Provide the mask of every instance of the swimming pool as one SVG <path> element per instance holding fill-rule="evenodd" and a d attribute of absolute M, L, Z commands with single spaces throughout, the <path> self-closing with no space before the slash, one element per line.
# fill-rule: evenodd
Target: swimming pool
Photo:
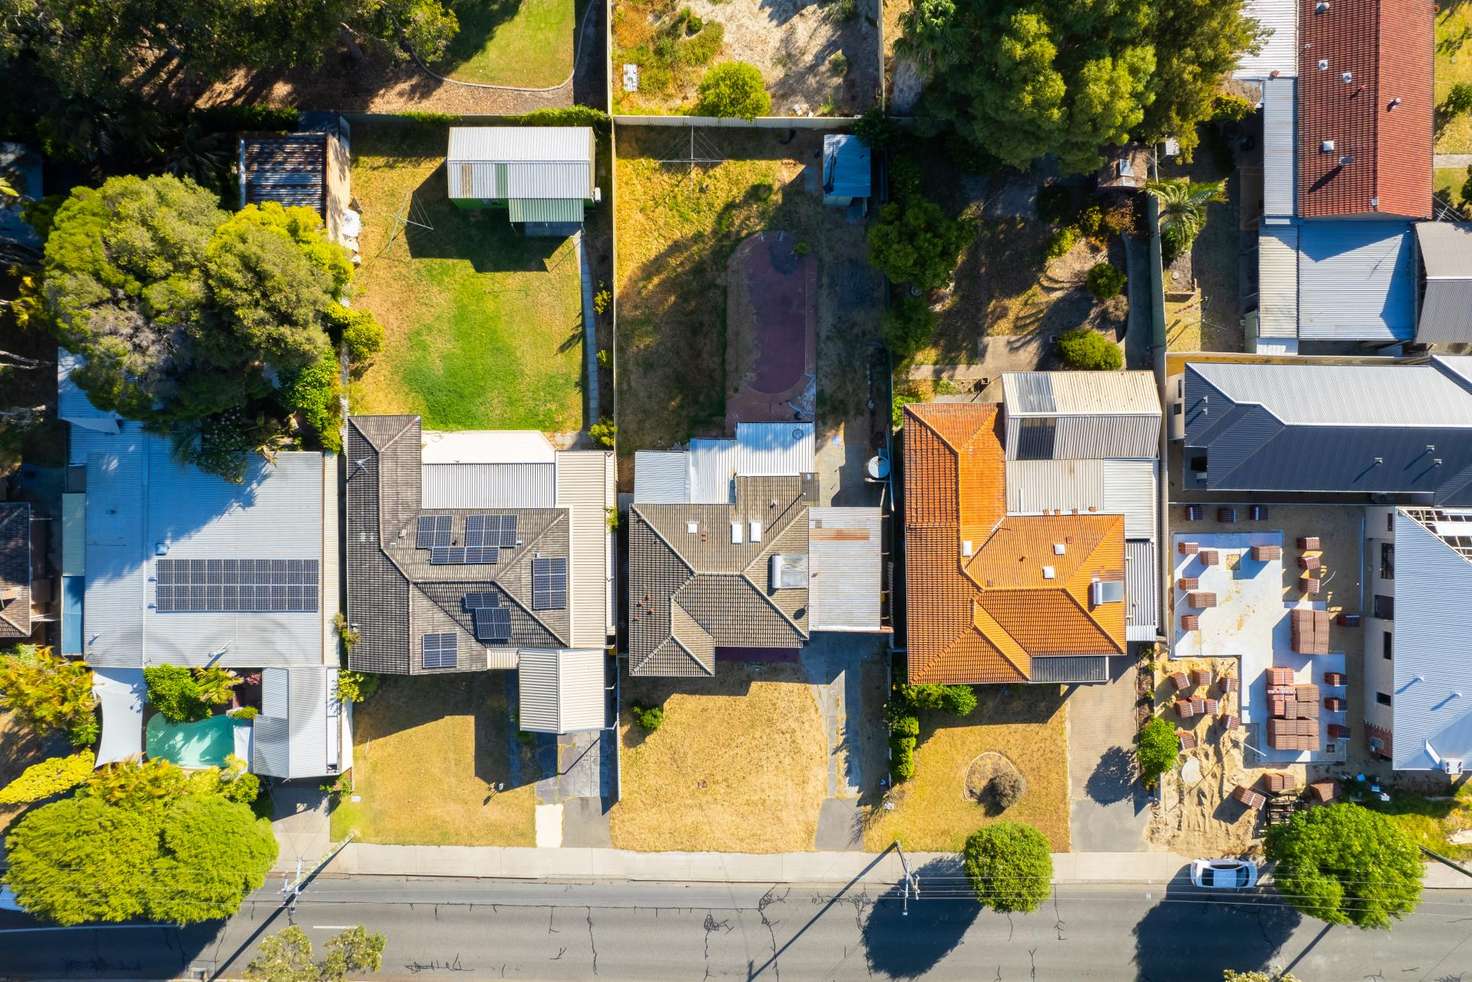
<path fill-rule="evenodd" d="M 224 765 L 226 757 L 234 752 L 235 744 L 234 736 L 235 720 L 226 716 L 215 716 L 196 722 L 179 724 L 171 723 L 161 714 L 155 713 L 146 724 L 146 750 L 149 757 L 166 759 L 186 768 L 219 767 Z"/>

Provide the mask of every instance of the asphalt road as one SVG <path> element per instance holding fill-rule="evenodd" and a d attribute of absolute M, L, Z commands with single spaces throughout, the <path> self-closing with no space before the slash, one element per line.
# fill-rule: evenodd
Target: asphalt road
<path fill-rule="evenodd" d="M 355 877 L 317 879 L 300 899 L 294 918 L 318 943 L 359 922 L 388 936 L 382 978 L 579 980 L 826 979 L 918 978 L 973 982 L 1076 979 L 1219 980 L 1222 968 L 1288 967 L 1304 981 L 1472 980 L 1472 890 L 1429 893 L 1420 911 L 1388 932 L 1365 932 L 1304 921 L 1269 894 L 1228 902 L 1174 885 L 1164 892 L 1125 886 L 1066 886 L 1038 913 L 1010 917 L 982 911 L 964 896 L 952 869 L 922 871 L 922 895 L 903 916 L 897 893 L 886 887 L 815 888 L 631 883 L 579 884 Z M 257 940 L 289 923 L 272 888 L 257 893 L 229 923 L 182 929 L 151 926 L 36 930 L 15 914 L 0 919 L 0 977 L 161 978 L 196 970 L 200 977 L 240 977 Z"/>

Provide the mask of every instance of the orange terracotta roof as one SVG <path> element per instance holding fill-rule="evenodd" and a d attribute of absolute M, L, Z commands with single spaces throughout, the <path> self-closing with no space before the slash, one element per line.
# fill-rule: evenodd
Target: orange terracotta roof
<path fill-rule="evenodd" d="M 905 432 L 906 561 L 910 682 L 981 683 L 1026 681 L 1030 676 L 1032 656 L 1125 652 L 1125 604 L 1119 601 L 1090 607 L 1091 584 L 1097 579 L 1124 579 L 1124 523 L 1122 515 L 1005 516 L 1005 460 L 998 406 L 956 403 L 908 405 Z"/>

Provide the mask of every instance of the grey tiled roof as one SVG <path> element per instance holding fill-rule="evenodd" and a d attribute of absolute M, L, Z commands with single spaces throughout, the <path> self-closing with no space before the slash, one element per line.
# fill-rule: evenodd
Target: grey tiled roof
<path fill-rule="evenodd" d="M 419 638 L 426 633 L 457 633 L 461 655 L 455 670 L 485 668 L 485 659 L 468 656 L 486 647 L 474 637 L 473 622 L 461 604 L 466 592 L 495 592 L 512 612 L 511 649 L 527 646 L 566 647 L 570 645 L 569 609 L 532 611 L 530 558 L 569 556 L 569 517 L 566 509 L 421 509 L 421 430 L 419 417 L 405 416 L 350 417 L 348 431 L 348 618 L 360 635 L 349 657 L 350 667 L 359 670 L 411 674 L 423 671 Z M 469 514 L 516 514 L 518 541 L 515 548 L 502 550 L 497 564 L 432 565 L 425 551 L 416 548 L 417 519 L 422 515 L 450 515 L 457 534 Z"/>
<path fill-rule="evenodd" d="M 721 646 L 799 648 L 808 636 L 807 588 L 772 589 L 768 572 L 771 556 L 808 554 L 808 511 L 816 490 L 813 478 L 787 477 L 737 477 L 735 504 L 636 504 L 630 510 L 630 673 L 636 675 L 676 675 L 713 674 L 715 649 Z M 761 523 L 761 541 L 751 542 L 751 522 Z M 739 522 L 742 542 L 732 543 L 731 524 Z"/>
<path fill-rule="evenodd" d="M 28 639 L 31 633 L 30 505 L 25 502 L 0 503 L 0 639 Z M 4 593 L 14 590 L 17 595 L 6 601 Z"/>

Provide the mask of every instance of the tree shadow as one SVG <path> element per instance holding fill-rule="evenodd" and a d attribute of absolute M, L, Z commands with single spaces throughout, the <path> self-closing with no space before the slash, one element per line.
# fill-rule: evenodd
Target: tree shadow
<path fill-rule="evenodd" d="M 908 916 L 904 913 L 903 884 L 896 884 L 875 900 L 861 933 L 870 972 L 878 972 L 892 978 L 917 978 L 926 974 L 959 945 L 981 911 L 981 905 L 972 897 L 951 898 L 960 892 L 943 887 L 944 899 L 918 899 L 911 897 Z M 927 879 L 949 884 L 964 883 L 964 871 L 959 857 L 947 857 L 926 863 L 913 871 L 918 878 L 923 898 Z"/>
<path fill-rule="evenodd" d="M 447 174 L 443 165 L 434 170 L 413 192 L 401 211 L 393 217 L 398 234 L 403 235 L 411 258 L 457 259 L 469 262 L 477 272 L 547 272 L 566 262 L 576 262 L 575 250 L 566 247 L 564 238 L 525 236 L 512 225 L 504 208 L 462 209 L 448 198 Z"/>
<path fill-rule="evenodd" d="M 1093 801 L 1102 804 L 1111 804 L 1126 799 L 1135 793 L 1133 755 L 1124 747 L 1114 746 L 1105 751 L 1095 769 L 1086 782 L 1086 792 Z"/>
<path fill-rule="evenodd" d="M 1226 969 L 1241 971 L 1278 969 L 1281 959 L 1278 955 L 1302 920 L 1300 913 L 1275 898 L 1258 893 L 1205 892 L 1192 887 L 1184 872 L 1169 884 L 1164 895 L 1134 927 L 1137 979 L 1146 982 L 1177 978 L 1220 979 Z"/>

